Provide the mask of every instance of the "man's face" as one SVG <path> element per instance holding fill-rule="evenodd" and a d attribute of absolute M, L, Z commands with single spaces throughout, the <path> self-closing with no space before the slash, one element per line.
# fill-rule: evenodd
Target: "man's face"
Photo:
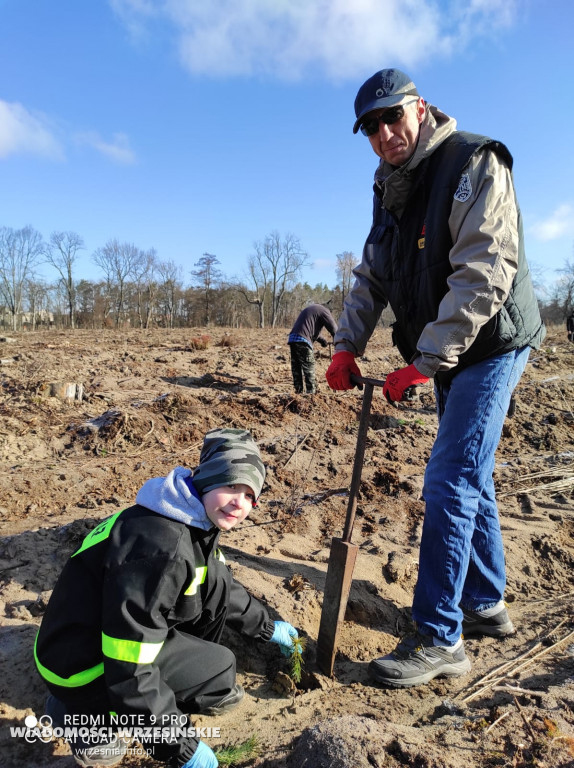
<path fill-rule="evenodd" d="M 219 530 L 228 531 L 245 519 L 251 510 L 255 501 L 255 495 L 252 489 L 244 484 L 236 484 L 212 489 L 203 495 L 202 500 L 208 518 Z"/>
<path fill-rule="evenodd" d="M 381 158 L 393 166 L 401 166 L 411 158 L 417 146 L 419 131 L 425 112 L 425 105 L 424 100 L 419 98 L 416 102 L 404 106 L 404 113 L 401 118 L 389 124 L 379 120 L 378 132 L 368 137 L 374 152 Z M 391 112 L 394 108 L 388 108 L 381 110 L 377 110 L 369 115 L 375 117 L 379 115 Z"/>

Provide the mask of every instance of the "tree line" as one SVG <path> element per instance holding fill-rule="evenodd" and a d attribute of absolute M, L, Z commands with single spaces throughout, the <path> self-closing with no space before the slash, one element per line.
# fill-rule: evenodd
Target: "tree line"
<path fill-rule="evenodd" d="M 47 241 L 31 225 L 20 229 L 0 227 L 0 324 L 14 331 L 48 326 L 61 328 L 150 327 L 196 327 L 212 325 L 226 327 L 289 327 L 306 302 L 327 303 L 337 317 L 353 282 L 352 270 L 360 260 L 348 250 L 336 255 L 335 285 L 318 284 L 313 287 L 302 281 L 302 270 L 310 264 L 309 256 L 295 235 L 272 232 L 253 245 L 253 253 L 247 257 L 244 277 L 230 279 L 221 271 L 218 257 L 206 252 L 194 263 L 187 283 L 182 267 L 169 260 L 162 261 L 154 249 L 143 250 L 132 244 L 112 239 L 93 253 L 91 259 L 101 272 L 101 280 L 76 279 L 77 264 L 85 247 L 83 239 L 74 232 L 53 232 Z M 574 262 L 567 262 L 551 294 L 540 300 L 542 313 L 548 323 L 562 323 L 574 307 Z M 38 276 L 39 267 L 45 265 L 53 271 L 54 279 L 50 282 Z M 383 318 L 385 325 L 393 320 L 392 313 L 386 309 Z"/>
<path fill-rule="evenodd" d="M 83 239 L 75 232 L 53 232 L 47 242 L 31 225 L 18 230 L 6 227 L 0 228 L 0 324 L 13 330 L 49 325 L 62 328 L 141 327 L 191 327 L 215 325 L 231 327 L 287 326 L 308 300 L 341 305 L 357 260 L 351 252 L 336 255 L 338 285 L 332 288 L 319 284 L 313 287 L 301 281 L 302 270 L 309 265 L 309 258 L 296 235 L 273 232 L 254 244 L 254 251 L 247 259 L 244 279 L 228 278 L 222 271 L 217 256 L 205 252 L 186 276 L 181 266 L 169 260 L 162 262 L 154 249 L 142 250 L 133 244 L 112 239 L 91 254 L 91 260 L 100 270 L 101 280 L 76 279 L 78 263 L 85 246 Z M 48 281 L 39 277 L 39 268 L 46 265 L 54 271 L 54 280 Z"/>

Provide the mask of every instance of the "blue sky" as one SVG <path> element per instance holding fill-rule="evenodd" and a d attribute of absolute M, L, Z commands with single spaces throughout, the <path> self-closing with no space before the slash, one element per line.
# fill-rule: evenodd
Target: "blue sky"
<path fill-rule="evenodd" d="M 574 2 L 561 0 L 185 0 L 0 0 L 0 225 L 16 229 L 30 224 L 47 239 L 52 231 L 72 231 L 83 237 L 86 247 L 77 266 L 77 276 L 95 280 L 100 275 L 90 256 L 110 239 L 132 243 L 143 250 L 156 249 L 159 260 L 180 263 L 185 284 L 203 253 L 215 254 L 226 277 L 242 277 L 254 243 L 273 231 L 297 235 L 314 265 L 303 274 L 307 282 L 335 285 L 335 255 L 348 250 L 359 256 L 370 224 L 372 176 L 378 161 L 364 136 L 352 134 L 354 97 L 360 84 L 378 69 L 394 65 L 410 73 L 422 96 L 456 118 L 461 129 L 488 134 L 506 143 L 515 158 L 515 183 L 525 223 L 527 256 L 550 284 L 567 260 L 574 261 L 574 153 L 572 146 L 574 60 L 572 40 Z"/>

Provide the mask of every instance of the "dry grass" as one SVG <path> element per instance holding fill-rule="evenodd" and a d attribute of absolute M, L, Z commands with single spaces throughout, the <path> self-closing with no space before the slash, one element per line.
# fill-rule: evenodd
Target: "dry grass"
<path fill-rule="evenodd" d="M 211 340 L 210 336 L 203 334 L 199 336 L 192 337 L 189 342 L 189 347 L 193 350 L 205 350 L 210 346 Z"/>

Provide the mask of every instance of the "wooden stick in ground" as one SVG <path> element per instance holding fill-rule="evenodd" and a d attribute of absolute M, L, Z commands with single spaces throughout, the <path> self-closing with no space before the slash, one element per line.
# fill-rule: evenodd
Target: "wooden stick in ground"
<path fill-rule="evenodd" d="M 514 702 L 529 733 L 534 742 L 535 738 L 536 740 L 536 736 L 521 707 L 516 697 L 513 696 Z"/>
<path fill-rule="evenodd" d="M 574 590 L 567 592 L 551 597 L 547 598 L 541 598 L 534 600 L 529 603 L 531 605 L 543 603 L 548 602 L 554 602 L 558 601 L 563 598 L 572 597 L 574 594 Z"/>
<path fill-rule="evenodd" d="M 506 669 L 513 666 L 518 661 L 529 656 L 542 647 L 542 641 L 555 634 L 566 621 L 566 619 L 562 619 L 559 623 L 548 632 L 543 640 L 538 642 L 531 648 L 510 661 L 505 662 L 489 672 L 476 682 L 473 687 L 480 685 L 496 675 L 500 675 L 501 672 Z"/>
<path fill-rule="evenodd" d="M 543 656 L 552 651 L 560 645 L 574 637 L 574 630 L 558 641 L 543 650 L 528 658 L 522 663 L 515 667 L 511 666 L 518 660 L 532 653 L 533 650 L 541 645 L 541 643 L 536 644 L 531 650 L 506 665 L 502 665 L 500 669 L 508 667 L 508 674 L 502 675 L 495 679 L 491 680 L 484 686 L 478 690 L 462 699 L 462 703 L 466 703 L 476 698 L 482 693 L 507 678 L 509 674 L 515 674 L 522 670 L 536 661 Z M 488 678 L 493 673 L 489 673 L 476 683 L 479 684 Z"/>
<path fill-rule="evenodd" d="M 310 436 L 311 432 L 310 434 L 305 435 L 301 441 L 297 444 L 293 452 L 289 458 L 287 460 L 284 465 L 285 468 L 295 456 L 299 450 Z"/>
<path fill-rule="evenodd" d="M 504 663 L 488 673 L 478 680 L 472 687 L 481 686 L 477 691 L 462 699 L 463 704 L 470 701 L 496 684 L 503 681 L 507 676 L 501 673 L 511 668 L 518 660 L 522 659 L 530 654 L 535 650 L 541 647 L 542 643 L 538 643 L 532 648 L 520 655 L 515 659 Z M 496 675 L 495 679 L 489 679 Z"/>
<path fill-rule="evenodd" d="M 533 696 L 539 696 L 544 692 L 539 690 L 537 691 L 535 690 L 525 689 L 518 686 L 514 686 L 508 683 L 505 685 L 496 685 L 492 686 L 492 691 L 497 691 L 510 693 L 517 694 L 523 694 Z"/>
<path fill-rule="evenodd" d="M 564 637 L 525 661 L 520 665 L 513 670 L 513 674 L 522 670 L 533 663 L 541 657 L 552 651 L 567 640 L 574 638 L 574 630 Z"/>
<path fill-rule="evenodd" d="M 495 726 L 511 714 L 508 710 L 507 712 L 504 713 L 499 717 L 486 729 L 485 733 L 489 733 Z"/>

